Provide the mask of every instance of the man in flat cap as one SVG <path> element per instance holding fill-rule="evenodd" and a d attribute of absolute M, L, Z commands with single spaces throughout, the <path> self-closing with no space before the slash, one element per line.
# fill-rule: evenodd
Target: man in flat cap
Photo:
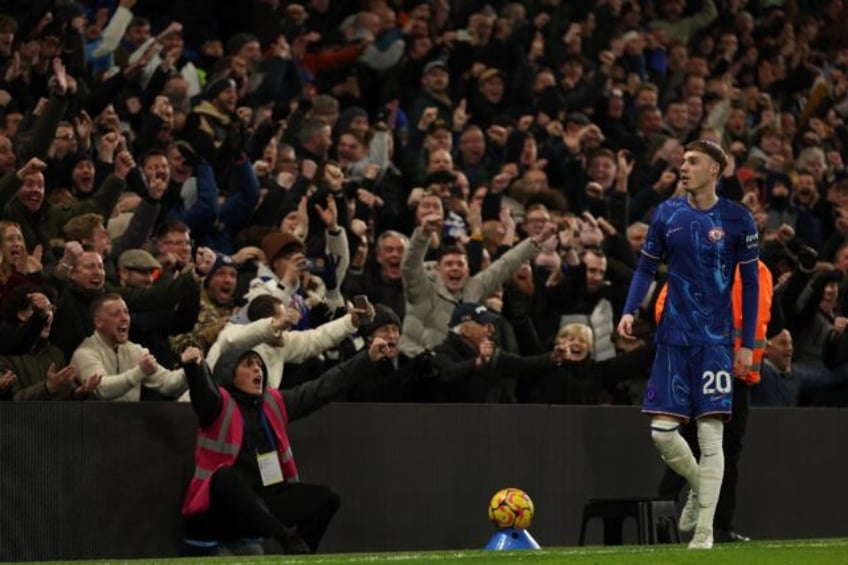
<path fill-rule="evenodd" d="M 200 287 L 195 285 L 190 292 L 186 292 L 177 304 L 157 310 L 133 313 L 129 336 L 131 341 L 145 346 L 163 366 L 170 368 L 178 365 L 179 357 L 172 351 L 169 341 L 169 337 L 190 331 L 198 317 L 200 310 Z M 118 259 L 117 275 L 121 287 L 148 289 L 154 285 L 162 273 L 162 264 L 144 249 L 130 249 L 123 252 Z M 151 391 L 142 390 L 145 394 Z"/>

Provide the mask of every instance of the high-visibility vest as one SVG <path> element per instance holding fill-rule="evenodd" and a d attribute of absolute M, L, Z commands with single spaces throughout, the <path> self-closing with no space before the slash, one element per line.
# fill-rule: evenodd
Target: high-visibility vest
<path fill-rule="evenodd" d="M 182 508 L 182 515 L 193 515 L 206 511 L 210 505 L 209 490 L 213 473 L 221 467 L 234 465 L 243 442 L 244 422 L 241 410 L 226 389 L 218 387 L 222 400 L 221 410 L 216 419 L 209 427 L 199 429 L 195 453 L 195 470 L 187 491 Z M 280 392 L 273 389 L 266 389 L 263 398 L 262 408 L 276 437 L 277 451 L 284 479 L 290 482 L 299 482 L 296 465 L 286 431 L 288 419 L 286 409 Z"/>
<path fill-rule="evenodd" d="M 758 279 L 759 285 L 758 308 L 758 314 L 756 326 L 751 368 L 748 374 L 740 378 L 752 386 L 760 382 L 760 370 L 765 347 L 767 330 L 770 319 L 773 290 L 773 281 L 771 273 L 768 268 L 762 261 L 758 259 Z M 734 352 L 741 347 L 742 331 L 742 286 L 740 270 L 737 265 L 732 290 L 732 301 L 734 332 Z M 657 298 L 655 310 L 655 322 L 659 323 L 663 310 L 667 292 L 667 282 L 661 289 Z"/>

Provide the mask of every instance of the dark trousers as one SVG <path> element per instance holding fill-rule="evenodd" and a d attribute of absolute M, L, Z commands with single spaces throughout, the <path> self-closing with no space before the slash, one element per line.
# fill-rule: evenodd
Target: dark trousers
<path fill-rule="evenodd" d="M 736 490 L 738 479 L 738 464 L 743 446 L 743 439 L 747 425 L 750 402 L 750 387 L 745 383 L 735 378 L 733 385 L 733 404 L 731 420 L 725 424 L 723 436 L 723 449 L 725 460 L 724 475 L 714 520 L 714 527 L 717 529 L 732 530 L 736 503 Z M 658 487 L 658 495 L 676 499 L 686 483 L 685 479 L 667 467 Z M 696 459 L 701 456 L 697 437 L 697 425 L 693 420 L 681 427 L 681 433 L 691 447 Z"/>
<path fill-rule="evenodd" d="M 257 536 L 276 539 L 282 543 L 288 534 L 284 528 L 294 528 L 314 554 L 322 537 L 338 508 L 340 501 L 338 495 L 325 486 L 300 483 L 285 483 L 264 489 L 260 496 L 240 473 L 231 467 L 222 467 L 212 476 L 210 488 L 210 507 L 206 512 L 189 517 L 186 522 L 186 531 L 189 537 L 196 539 L 210 539 L 228 541 Z"/>

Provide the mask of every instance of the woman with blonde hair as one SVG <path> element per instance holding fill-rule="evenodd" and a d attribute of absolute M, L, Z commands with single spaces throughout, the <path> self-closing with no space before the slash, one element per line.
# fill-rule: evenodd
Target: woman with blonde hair
<path fill-rule="evenodd" d="M 594 337 L 591 329 L 588 325 L 580 323 L 569 323 L 561 327 L 556 336 L 553 349 L 553 357 L 555 365 L 551 371 L 525 380 L 527 385 L 520 401 L 527 403 L 594 405 L 603 404 L 612 404 L 616 386 L 625 380 L 647 374 L 653 359 L 655 347 L 649 343 L 630 351 L 604 361 L 595 361 L 591 356 Z"/>
<path fill-rule="evenodd" d="M 27 251 L 26 242 L 19 224 L 9 221 L 0 221 L 0 305 L 4 302 L 10 291 L 14 288 L 21 285 L 39 285 L 43 283 L 41 258 L 42 252 L 42 247 L 38 244 L 30 255 Z"/>

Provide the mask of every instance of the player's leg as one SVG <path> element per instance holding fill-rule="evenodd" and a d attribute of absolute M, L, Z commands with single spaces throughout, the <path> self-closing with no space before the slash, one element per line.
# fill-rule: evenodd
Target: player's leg
<path fill-rule="evenodd" d="M 681 476 L 666 466 L 662 477 L 659 484 L 657 492 L 659 496 L 676 499 L 680 496 L 681 490 L 688 486 L 686 480 Z M 690 447 L 696 460 L 700 457 L 700 453 L 697 441 L 697 427 L 695 421 L 690 421 L 681 425 L 679 432 L 686 441 Z"/>
<path fill-rule="evenodd" d="M 681 421 L 667 416 L 654 416 L 651 420 L 651 429 L 652 439 L 664 462 L 676 473 L 685 479 L 689 486 L 697 491 L 698 485 L 698 464 L 688 444 L 680 433 Z"/>
<path fill-rule="evenodd" d="M 707 549 L 711 548 L 713 543 L 713 521 L 722 481 L 724 470 L 724 456 L 722 446 L 722 441 L 724 424 L 720 418 L 711 416 L 706 416 L 698 420 L 698 432 L 701 455 L 699 463 L 699 485 L 698 498 L 699 510 L 695 534 L 689 548 Z"/>
<path fill-rule="evenodd" d="M 668 466 L 666 467 L 658 488 L 658 495 L 670 498 L 677 499 L 682 489 L 688 486 L 686 479 Z M 694 530 L 698 515 L 698 507 L 697 492 L 688 487 L 687 500 L 682 510 L 678 524 L 678 530 L 683 533 L 688 533 Z M 695 422 L 688 422 L 680 426 L 680 433 L 689 446 L 696 461 L 700 455 L 697 439 L 697 427 Z"/>
<path fill-rule="evenodd" d="M 688 374 L 688 348 L 670 347 L 659 344 L 643 404 L 643 411 L 652 415 L 651 424 L 652 439 L 665 463 L 676 473 L 685 479 L 690 488 L 690 499 L 678 525 L 683 532 L 691 531 L 694 527 L 697 514 L 697 498 L 699 474 L 697 462 L 689 445 L 680 433 L 681 423 L 689 419 L 692 412 L 689 390 L 690 382 L 681 376 Z"/>
<path fill-rule="evenodd" d="M 734 384 L 732 418 L 724 427 L 723 445 L 725 460 L 725 470 L 714 520 L 715 536 L 715 542 L 747 541 L 750 539 L 735 532 L 733 521 L 735 512 L 736 496 L 736 490 L 738 478 L 738 463 L 743 446 L 743 440 L 747 425 L 750 402 L 750 387 L 737 379 Z"/>
<path fill-rule="evenodd" d="M 687 442 L 679 433 L 680 422 L 665 416 L 654 416 L 651 421 L 652 438 L 663 460 L 670 469 L 685 479 L 689 486 L 689 494 L 678 523 L 679 530 L 684 533 L 691 532 L 696 526 L 699 511 L 698 498 L 700 476 L 698 464 Z"/>
<path fill-rule="evenodd" d="M 698 466 L 699 472 L 699 513 L 694 537 L 689 546 L 693 549 L 710 549 L 713 544 L 713 521 L 722 481 L 724 470 L 723 436 L 724 426 L 723 420 L 731 415 L 733 379 L 730 371 L 732 366 L 732 351 L 730 347 L 720 346 L 705 346 L 701 348 L 700 370 L 693 374 L 692 391 L 698 430 L 698 438 L 701 454 Z M 693 368 L 699 367 L 698 363 L 693 363 Z"/>

